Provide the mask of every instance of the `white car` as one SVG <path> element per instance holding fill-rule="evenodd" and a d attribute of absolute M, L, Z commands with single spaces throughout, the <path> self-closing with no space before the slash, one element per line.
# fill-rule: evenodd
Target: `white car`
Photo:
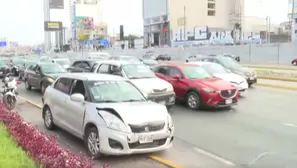
<path fill-rule="evenodd" d="M 92 66 L 92 72 L 96 73 L 105 74 L 110 74 L 119 76 L 124 77 L 128 79 L 135 85 L 145 94 L 148 99 L 158 103 L 163 104 L 169 109 L 175 104 L 175 93 L 172 85 L 168 82 L 157 77 L 152 70 L 148 66 L 141 63 L 127 61 L 115 60 L 109 60 L 105 61 L 99 61 Z"/>
<path fill-rule="evenodd" d="M 99 158 L 101 154 L 110 155 L 124 155 L 142 153 L 150 153 L 165 150 L 171 147 L 174 137 L 174 126 L 170 115 L 165 106 L 151 101 L 147 101 L 143 94 L 128 80 L 118 76 L 101 74 L 87 73 L 73 73 L 62 75 L 58 78 L 55 83 L 47 88 L 42 99 L 43 103 L 42 115 L 44 122 L 46 128 L 52 130 L 57 126 L 83 140 L 88 153 L 94 158 Z"/>
<path fill-rule="evenodd" d="M 101 52 L 91 52 L 89 53 L 88 54 L 88 59 L 97 59 L 104 60 L 108 59 L 111 55 L 109 53 Z"/>
<path fill-rule="evenodd" d="M 195 64 L 201 66 L 214 76 L 218 78 L 220 78 L 230 82 L 231 83 L 235 86 L 236 86 L 239 91 L 240 95 L 241 94 L 247 91 L 248 87 L 248 84 L 245 78 L 239 75 L 233 73 L 225 68 L 219 64 L 214 63 L 210 62 L 192 62 L 189 64 Z"/>

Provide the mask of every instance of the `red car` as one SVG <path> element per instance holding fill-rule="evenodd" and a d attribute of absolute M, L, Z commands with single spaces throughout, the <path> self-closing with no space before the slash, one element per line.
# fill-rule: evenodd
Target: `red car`
<path fill-rule="evenodd" d="M 297 58 L 296 58 L 292 60 L 291 63 L 292 65 L 297 66 Z"/>
<path fill-rule="evenodd" d="M 198 109 L 202 106 L 206 106 L 218 108 L 225 107 L 229 107 L 236 104 L 238 101 L 239 93 L 237 89 L 232 84 L 227 81 L 214 77 L 201 67 L 196 65 L 188 64 L 162 64 L 152 69 L 158 77 L 171 83 L 173 87 L 176 94 L 176 98 L 179 99 L 185 100 L 190 109 Z"/>

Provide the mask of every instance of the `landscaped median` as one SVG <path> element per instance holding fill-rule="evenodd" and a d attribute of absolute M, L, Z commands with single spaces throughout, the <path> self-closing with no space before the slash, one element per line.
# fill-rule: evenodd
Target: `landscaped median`
<path fill-rule="evenodd" d="M 17 112 L 8 111 L 3 104 L 0 103 L 0 167 L 15 168 L 73 168 L 93 168 L 93 163 L 91 159 L 84 155 L 79 153 L 75 153 L 60 147 L 55 136 L 46 134 L 37 129 L 35 126 L 29 124 L 23 120 Z M 108 166 L 103 165 L 103 168 Z"/>

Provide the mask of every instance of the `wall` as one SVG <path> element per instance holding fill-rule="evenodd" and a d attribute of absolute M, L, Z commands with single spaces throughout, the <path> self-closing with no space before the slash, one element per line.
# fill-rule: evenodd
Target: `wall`
<path fill-rule="evenodd" d="M 274 64 L 278 63 L 279 64 L 290 64 L 293 58 L 296 58 L 297 54 L 297 48 L 295 47 L 297 43 L 285 43 L 283 44 L 276 44 L 260 45 L 252 44 L 254 45 L 231 46 L 209 46 L 201 47 L 179 48 L 153 48 L 147 49 L 113 50 L 106 51 L 113 55 L 128 55 L 140 57 L 147 51 L 151 51 L 152 50 L 158 53 L 163 54 L 169 54 L 172 58 L 174 60 L 184 61 L 186 57 L 196 54 L 221 54 L 225 53 L 237 55 L 241 57 L 241 63 L 255 63 L 270 64 L 268 63 Z"/>
<path fill-rule="evenodd" d="M 207 27 L 209 26 L 198 26 L 194 27 L 186 28 L 186 39 L 185 41 L 184 34 L 184 28 L 180 27 L 174 30 L 172 30 L 172 47 L 173 47 L 186 44 L 187 45 L 199 45 L 204 44 L 202 45 L 211 44 L 233 44 L 233 39 L 234 39 L 232 30 L 220 31 L 212 31 Z M 244 32 L 246 33 L 242 33 L 242 42 L 248 43 L 249 42 L 259 43 L 261 42 L 260 37 L 260 33 L 256 32 L 258 33 Z M 235 39 L 239 39 L 238 35 Z"/>
<path fill-rule="evenodd" d="M 168 0 L 142 0 L 143 15 L 143 19 L 153 18 L 156 17 L 164 15 L 167 15 L 168 7 L 167 2 L 168 4 Z"/>
<path fill-rule="evenodd" d="M 214 16 L 208 16 L 208 1 L 206 0 L 171 0 L 169 3 L 169 10 L 170 26 L 172 29 L 176 29 L 181 26 L 183 26 L 183 22 L 180 22 L 179 19 L 184 17 L 184 12 L 185 10 L 186 22 L 186 26 L 189 27 L 194 27 L 200 25 L 207 25 L 210 27 L 221 28 L 226 29 L 230 29 L 230 17 L 229 15 L 231 11 L 232 10 L 230 9 L 235 7 L 230 3 L 236 0 L 225 0 L 215 1 L 216 5 L 215 9 L 216 11 L 216 15 Z M 185 5 L 185 9 L 184 11 L 184 7 Z"/>

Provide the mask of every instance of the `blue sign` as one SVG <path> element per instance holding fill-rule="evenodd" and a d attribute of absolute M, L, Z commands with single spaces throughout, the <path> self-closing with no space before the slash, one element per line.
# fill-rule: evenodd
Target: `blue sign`
<path fill-rule="evenodd" d="M 105 39 L 99 41 L 100 45 L 108 45 L 109 43 L 109 41 Z"/>
<path fill-rule="evenodd" d="M 6 47 L 7 46 L 7 42 L 5 41 L 0 41 L 0 47 Z"/>

